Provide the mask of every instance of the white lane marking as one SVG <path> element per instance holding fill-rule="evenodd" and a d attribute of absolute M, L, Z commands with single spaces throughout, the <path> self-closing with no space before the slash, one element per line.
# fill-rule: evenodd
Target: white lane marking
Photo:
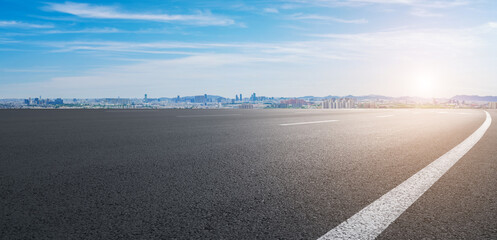
<path fill-rule="evenodd" d="M 292 123 L 278 124 L 281 126 L 290 126 L 297 125 L 312 124 L 323 123 L 336 122 L 340 120 L 325 120 L 323 121 L 318 121 L 306 122 L 302 122 Z"/>
<path fill-rule="evenodd" d="M 381 116 L 377 116 L 375 117 L 382 118 L 391 117 L 395 115 L 383 115 Z"/>
<path fill-rule="evenodd" d="M 447 114 L 449 112 L 445 111 L 441 111 L 437 113 L 441 114 Z"/>
<path fill-rule="evenodd" d="M 202 115 L 178 115 L 177 117 L 183 118 L 194 117 L 215 117 L 232 116 L 237 116 L 242 114 L 204 114 Z"/>
<path fill-rule="evenodd" d="M 469 115 L 472 113 L 459 112 L 461 113 L 457 113 L 455 114 L 465 115 Z"/>
<path fill-rule="evenodd" d="M 439 158 L 381 197 L 345 221 L 318 239 L 319 240 L 342 239 L 374 239 L 382 232 L 422 195 L 481 139 L 491 124 L 492 119 L 488 112 L 485 111 L 486 115 L 486 120 L 476 131 L 461 143 Z"/>

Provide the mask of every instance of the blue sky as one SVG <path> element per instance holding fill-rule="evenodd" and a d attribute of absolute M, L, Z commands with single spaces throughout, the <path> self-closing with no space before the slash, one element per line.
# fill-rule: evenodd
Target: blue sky
<path fill-rule="evenodd" d="M 459 94 L 497 95 L 497 0 L 377 0 L 201 1 L 32 1 L 0 0 L 0 98 L 23 98 L 31 96 L 58 97 L 140 97 L 145 93 L 152 97 L 201 94 L 206 93 L 230 97 L 236 93 L 276 96 L 305 96 L 381 94 L 395 96 L 448 97 Z"/>

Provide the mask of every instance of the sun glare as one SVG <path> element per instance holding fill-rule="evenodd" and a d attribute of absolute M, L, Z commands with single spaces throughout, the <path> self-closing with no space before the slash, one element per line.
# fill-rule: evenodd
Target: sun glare
<path fill-rule="evenodd" d="M 434 97 L 436 89 L 436 82 L 434 77 L 427 75 L 422 75 L 415 77 L 413 80 L 413 84 L 414 95 L 421 97 L 429 98 Z"/>

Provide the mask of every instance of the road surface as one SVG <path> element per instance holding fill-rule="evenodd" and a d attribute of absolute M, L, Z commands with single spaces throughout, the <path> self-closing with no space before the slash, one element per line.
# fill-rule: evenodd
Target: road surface
<path fill-rule="evenodd" d="M 0 235 L 2 239 L 116 239 L 120 238 L 137 239 L 317 239 L 358 213 L 465 140 L 484 124 L 487 115 L 481 110 L 454 110 L 411 109 L 405 110 L 0 110 Z M 488 110 L 494 121 L 478 142 L 377 237 L 382 239 L 497 239 L 497 111 Z"/>

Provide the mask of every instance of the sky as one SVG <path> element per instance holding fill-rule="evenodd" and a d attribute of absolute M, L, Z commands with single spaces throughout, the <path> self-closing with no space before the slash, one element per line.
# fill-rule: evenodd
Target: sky
<path fill-rule="evenodd" d="M 236 94 L 287 97 L 297 96 L 358 95 L 378 94 L 392 96 L 449 97 L 460 94 L 473 95 L 497 95 L 497 0 L 287 0 L 275 1 L 257 0 L 247 1 L 181 0 L 71 1 L 58 1 L 0 0 L 0 98 L 23 98 L 40 96 L 50 98 L 142 97 L 146 93 L 151 97 L 167 97 L 208 94 L 232 97 Z"/>

